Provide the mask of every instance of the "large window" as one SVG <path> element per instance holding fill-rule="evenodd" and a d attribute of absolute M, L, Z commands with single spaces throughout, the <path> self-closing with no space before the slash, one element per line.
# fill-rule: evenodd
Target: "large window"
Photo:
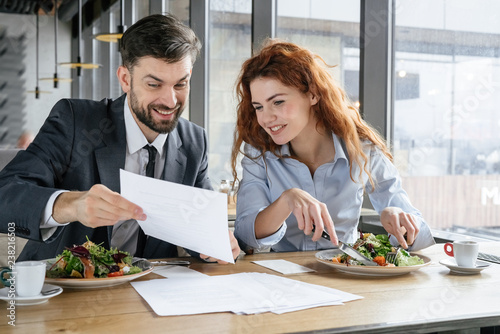
<path fill-rule="evenodd" d="M 208 123 L 209 143 L 210 147 L 209 158 L 210 177 L 216 188 L 222 180 L 232 180 L 230 161 L 230 154 L 232 146 L 236 114 L 235 85 L 242 64 L 251 54 L 251 1 L 240 0 L 238 1 L 210 1 L 210 8 L 209 43 L 204 46 L 209 48 L 209 96 L 208 101 L 209 109 Z"/>
<path fill-rule="evenodd" d="M 347 92 L 350 98 L 356 103 L 359 98 L 359 35 L 360 3 L 356 1 L 349 2 L 341 1 L 306 0 L 278 0 L 277 5 L 278 16 L 277 21 L 277 38 L 286 40 L 308 48 L 323 58 L 327 64 L 337 66 L 332 69 L 332 74 L 335 78 Z"/>
<path fill-rule="evenodd" d="M 499 82 L 500 69 L 499 65 L 500 29 L 496 14 L 500 9 L 500 3 L 494 0 L 486 0 L 472 3 L 465 0 L 450 1 L 422 0 L 418 1 L 398 0 L 396 6 L 395 57 L 394 152 L 397 164 L 403 178 L 403 184 L 413 202 L 433 228 L 494 234 L 494 227 L 500 228 L 500 126 L 498 107 L 500 103 Z"/>

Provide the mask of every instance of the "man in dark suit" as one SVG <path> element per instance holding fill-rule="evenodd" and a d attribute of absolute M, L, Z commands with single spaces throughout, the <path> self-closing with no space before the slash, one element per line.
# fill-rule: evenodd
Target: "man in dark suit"
<path fill-rule="evenodd" d="M 133 172 L 195 187 L 212 189 L 207 174 L 207 140 L 205 130 L 180 117 L 189 95 L 189 82 L 193 64 L 202 46 L 194 32 L 171 15 L 153 15 L 142 19 L 130 27 L 122 37 L 120 50 L 123 65 L 118 68 L 117 75 L 125 95 L 113 101 L 109 99 L 99 101 L 64 99 L 56 104 L 32 144 L 24 151 L 20 152 L 0 174 L 0 232 L 6 233 L 13 222 L 17 236 L 30 239 L 17 260 L 53 258 L 67 247 L 84 243 L 87 237 L 96 242 L 148 258 L 177 257 L 177 246 L 150 237 L 145 238 L 136 220 L 146 220 L 142 208 L 120 196 L 119 168 Z M 240 251 L 233 235 L 229 231 L 234 258 Z M 202 255 L 203 260 L 214 260 Z"/>

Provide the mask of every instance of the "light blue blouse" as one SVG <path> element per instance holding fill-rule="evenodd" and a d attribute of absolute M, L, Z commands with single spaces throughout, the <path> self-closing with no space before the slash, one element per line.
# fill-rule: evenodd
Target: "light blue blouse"
<path fill-rule="evenodd" d="M 256 239 L 254 225 L 257 214 L 279 198 L 283 191 L 292 188 L 299 188 L 306 191 L 320 201 L 326 204 L 333 220 L 338 239 L 346 243 L 352 243 L 359 237 L 358 228 L 360 214 L 363 201 L 363 186 L 358 182 L 353 182 L 350 177 L 348 155 L 343 142 L 333 133 L 335 149 L 335 161 L 320 165 L 312 176 L 306 165 L 292 158 L 279 159 L 275 154 L 268 152 L 256 159 L 250 159 L 245 156 L 242 160 L 243 173 L 238 193 L 235 235 L 246 247 L 258 250 L 270 247 L 274 251 L 316 250 L 334 247 L 328 240 L 322 239 L 316 242 L 312 242 L 312 235 L 307 236 L 298 228 L 296 219 L 292 212 L 277 233 L 262 239 Z M 429 227 L 418 210 L 412 206 L 406 192 L 402 189 L 400 176 L 396 168 L 380 150 L 370 143 L 365 143 L 364 152 L 369 158 L 369 169 L 376 186 L 373 192 L 367 174 L 363 172 L 362 177 L 369 198 L 374 208 L 379 214 L 385 207 L 394 206 L 414 215 L 420 225 L 420 231 L 410 250 L 419 250 L 435 243 Z M 245 143 L 244 152 L 251 157 L 259 157 L 260 151 Z M 281 149 L 282 156 L 290 156 L 289 145 L 283 145 Z M 359 174 L 359 166 L 355 165 L 353 170 L 355 181 Z M 397 245 L 395 237 L 392 242 Z"/>

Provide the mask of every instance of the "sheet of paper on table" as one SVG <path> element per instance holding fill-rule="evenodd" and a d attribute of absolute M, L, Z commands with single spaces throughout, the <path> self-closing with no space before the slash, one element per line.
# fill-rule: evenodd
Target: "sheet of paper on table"
<path fill-rule="evenodd" d="M 321 306 L 334 305 L 341 305 L 345 302 L 352 301 L 363 297 L 338 290 L 268 274 L 260 273 L 241 273 L 229 275 L 173 278 L 131 282 L 132 285 L 158 315 L 163 316 L 182 315 L 221 312 L 232 312 L 238 314 L 253 314 L 265 312 L 282 313 Z"/>
<path fill-rule="evenodd" d="M 159 275 L 169 278 L 185 278 L 202 277 L 209 276 L 202 273 L 192 269 L 183 266 L 173 265 L 168 265 L 164 266 L 154 266 L 153 272 Z"/>
<path fill-rule="evenodd" d="M 304 266 L 299 265 L 289 261 L 281 259 L 276 260 L 267 260 L 251 261 L 254 263 L 259 265 L 281 273 L 286 275 L 289 274 L 293 274 L 309 272 L 314 272 L 315 270 L 309 268 Z"/>
<path fill-rule="evenodd" d="M 234 263 L 229 238 L 227 218 L 227 194 L 175 183 L 143 176 L 122 170 L 120 170 L 120 179 L 121 195 L 132 202 L 142 207 L 147 216 L 147 220 L 138 222 L 145 234 L 171 243 L 230 263 Z"/>

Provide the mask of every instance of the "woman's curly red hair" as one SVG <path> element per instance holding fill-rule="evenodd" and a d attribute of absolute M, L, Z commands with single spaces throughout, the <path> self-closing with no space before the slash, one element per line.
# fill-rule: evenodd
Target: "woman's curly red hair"
<path fill-rule="evenodd" d="M 231 157 L 231 163 L 235 180 L 237 179 L 236 165 L 238 156 L 242 151 L 242 143 L 247 143 L 264 153 L 269 150 L 280 157 L 280 145 L 275 144 L 269 135 L 258 123 L 250 91 L 250 83 L 260 77 L 276 79 L 286 86 L 294 87 L 304 94 L 310 92 L 317 97 L 319 101 L 313 108 L 320 127 L 333 132 L 344 141 L 349 157 L 351 180 L 355 180 L 352 174 L 353 168 L 353 162 L 363 167 L 358 175 L 360 181 L 363 169 L 368 175 L 373 186 L 373 181 L 367 167 L 368 159 L 362 148 L 362 141 L 369 141 L 381 149 L 386 156 L 392 160 L 392 156 L 389 151 L 383 138 L 369 125 L 362 119 L 358 111 L 352 104 L 343 90 L 335 81 L 328 71 L 328 66 L 321 57 L 295 44 L 277 40 L 269 39 L 260 52 L 244 62 L 236 84 L 236 90 L 238 101 L 236 127 L 234 133 L 234 139 Z"/>

